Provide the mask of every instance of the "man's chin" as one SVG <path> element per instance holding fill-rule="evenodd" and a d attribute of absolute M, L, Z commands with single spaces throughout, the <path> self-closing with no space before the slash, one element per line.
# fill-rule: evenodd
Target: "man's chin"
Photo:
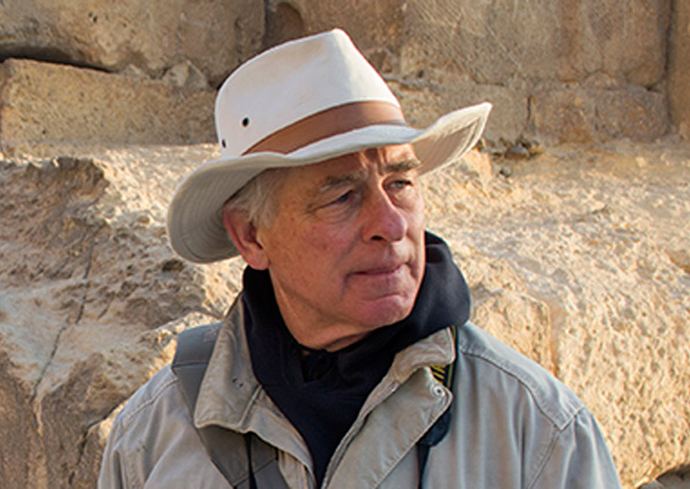
<path fill-rule="evenodd" d="M 373 330 L 393 324 L 406 318 L 411 312 L 414 305 L 414 300 L 407 297 L 402 297 L 393 295 L 377 299 L 366 305 L 361 311 L 366 311 L 366 316 L 362 322 L 369 325 L 368 329 Z"/>

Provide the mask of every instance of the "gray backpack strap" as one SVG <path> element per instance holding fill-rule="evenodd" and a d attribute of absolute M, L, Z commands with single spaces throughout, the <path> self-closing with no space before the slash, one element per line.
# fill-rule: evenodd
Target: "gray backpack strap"
<path fill-rule="evenodd" d="M 201 384 L 217 338 L 221 323 L 214 323 L 182 331 L 178 337 L 178 344 L 171 368 L 179 379 L 191 414 L 196 404 Z"/>
<path fill-rule="evenodd" d="M 287 489 L 288 486 L 278 468 L 277 450 L 252 433 L 242 434 L 213 425 L 197 429 L 209 456 L 222 475 L 226 478 L 233 488 L 246 489 L 264 488 Z M 217 338 L 221 323 L 215 323 L 183 331 L 178 337 L 178 345 L 171 368 L 178 378 L 192 418 L 195 408 L 201 384 Z"/>

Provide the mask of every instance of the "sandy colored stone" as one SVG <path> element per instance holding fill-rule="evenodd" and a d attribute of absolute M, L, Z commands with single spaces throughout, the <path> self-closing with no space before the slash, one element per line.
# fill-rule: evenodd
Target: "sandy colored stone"
<path fill-rule="evenodd" d="M 663 93 L 644 90 L 613 90 L 588 88 L 582 89 L 554 90 L 534 93 L 530 100 L 531 132 L 551 143 L 573 142 L 588 143 L 620 138 L 630 138 L 634 140 L 653 140 L 666 134 L 669 128 L 666 99 Z"/>
<path fill-rule="evenodd" d="M 120 71 L 132 63 L 152 77 L 160 76 L 166 69 L 188 60 L 201 70 L 214 86 L 218 85 L 233 68 L 259 50 L 264 31 L 264 6 L 262 0 L 237 0 L 221 2 L 210 0 L 161 0 L 154 2 L 143 2 L 136 0 L 122 0 L 115 2 L 104 0 L 3 0 L 0 4 L 0 54 L 4 57 L 20 56 L 102 68 L 111 71 Z"/>
<path fill-rule="evenodd" d="M 243 60 L 278 42 L 338 26 L 346 29 L 370 61 L 405 95 L 404 105 L 416 125 L 435 118 L 438 107 L 445 109 L 491 100 L 498 107 L 485 132 L 487 140 L 497 147 L 527 137 L 543 140 L 581 142 L 623 137 L 651 140 L 668 131 L 668 105 L 675 128 L 686 136 L 688 101 L 687 93 L 688 12 L 683 2 L 671 9 L 671 0 L 631 0 L 623 7 L 615 0 L 578 2 L 563 0 L 544 3 L 532 0 L 476 2 L 472 0 L 387 0 L 378 2 L 285 0 L 235 0 L 231 2 L 165 0 L 151 5 L 130 0 L 115 4 L 102 1 L 5 0 L 0 5 L 0 56 L 32 58 L 158 78 L 189 87 L 216 87 Z M 133 130 L 125 139 L 110 139 L 104 134 L 99 141 L 162 142 L 187 143 L 199 141 L 193 134 L 204 129 L 197 124 L 145 141 L 133 137 L 144 128 L 158 134 L 168 126 L 145 114 L 132 113 L 133 124 L 115 110 L 112 114 Z M 585 108 L 579 106 L 571 93 L 585 93 Z M 59 91 L 68 85 L 62 82 L 49 89 Z M 51 112 L 58 114 L 66 110 L 58 106 Z M 55 114 L 35 114 L 43 120 Z M 100 127 L 89 120 L 85 127 Z M 68 100 L 74 107 L 80 100 Z"/>
<path fill-rule="evenodd" d="M 6 488 L 93 488 L 106 434 L 99 426 L 139 385 L 172 358 L 176 334 L 181 328 L 219 319 L 227 307 L 226 300 L 236 292 L 239 264 L 200 268 L 180 263 L 168 246 L 164 225 L 164 208 L 180 175 L 209 156 L 212 147 L 103 151 L 98 158 L 67 157 L 0 164 L 0 284 L 0 387 L 3 391 L 0 454 L 0 479 Z"/>
<path fill-rule="evenodd" d="M 456 79 L 449 76 L 442 85 L 430 84 L 426 82 L 419 82 L 389 75 L 386 78 L 390 87 L 399 99 L 409 123 L 416 127 L 425 127 L 432 123 L 441 115 L 452 109 L 457 109 L 482 102 L 489 101 L 494 105 L 483 137 L 497 144 L 500 140 L 517 141 L 525 132 L 525 125 L 529 116 L 527 95 L 515 92 L 505 87 L 490 85 L 479 85 L 467 80 Z"/>
<path fill-rule="evenodd" d="M 690 3 L 677 0 L 674 4 L 672 23 L 670 31 L 668 66 L 668 76 L 669 108 L 672 121 L 676 126 L 683 137 L 690 140 Z"/>
<path fill-rule="evenodd" d="M 9 59 L 0 66 L 0 144 L 4 149 L 50 142 L 170 144 L 214 141 L 215 137 L 213 117 L 214 91 L 206 89 L 176 87 L 172 84 L 138 77 L 110 74 L 94 70 L 29 60 Z"/>
<path fill-rule="evenodd" d="M 574 2 L 570 0 L 539 2 L 532 0 L 476 2 L 472 0 L 389 0 L 369 3 L 327 0 L 316 3 L 305 0 L 270 0 L 268 4 L 269 26 L 273 14 L 273 31 L 279 31 L 282 24 L 290 22 L 293 35 L 317 31 L 336 26 L 344 27 L 380 68 L 411 77 L 423 70 L 428 78 L 433 72 L 467 74 L 478 84 L 507 85 L 516 75 L 564 81 L 584 80 L 590 74 L 600 72 L 623 76 L 628 83 L 648 87 L 660 82 L 665 70 L 666 39 L 665 33 L 669 23 L 670 1 L 631 0 L 623 7 L 615 0 Z M 290 9 L 294 15 L 284 20 L 278 17 Z M 276 36 L 275 43 L 284 40 Z"/>
<path fill-rule="evenodd" d="M 670 6 L 670 1 L 633 0 L 626 3 L 625 7 L 615 0 L 595 1 L 558 0 L 549 2 L 526 0 L 507 2 L 496 0 L 486 2 L 442 0 L 426 1 L 407 2 L 405 14 L 407 27 L 415 34 L 407 40 L 405 55 L 421 65 L 469 73 L 476 82 L 486 84 L 506 84 L 516 75 L 563 81 L 579 81 L 598 71 L 614 75 L 620 74 L 631 84 L 649 86 L 659 82 L 664 72 L 665 38 Z"/>
<path fill-rule="evenodd" d="M 343 27 L 375 67 L 381 71 L 400 97 L 412 123 L 422 125 L 449 109 L 489 100 L 495 103 L 496 112 L 489 122 L 485 136 L 494 146 L 528 137 L 551 141 L 591 142 L 620 137 L 651 140 L 669 131 L 664 77 L 666 72 L 667 38 L 671 12 L 671 0 L 632 0 L 623 6 L 616 0 L 574 2 L 570 0 L 539 2 L 531 0 L 478 2 L 471 0 L 390 0 L 366 3 L 351 1 L 270 0 L 267 5 L 267 40 L 269 44 L 335 27 Z M 585 108 L 579 107 L 572 94 L 584 98 Z M 682 65 L 679 61 L 678 85 L 682 83 Z M 679 44 L 678 53 L 688 52 Z"/>

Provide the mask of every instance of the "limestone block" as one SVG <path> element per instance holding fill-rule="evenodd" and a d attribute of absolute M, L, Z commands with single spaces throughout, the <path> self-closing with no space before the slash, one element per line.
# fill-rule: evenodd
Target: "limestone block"
<path fill-rule="evenodd" d="M 214 145 L 173 150 L 151 146 L 144 151 L 131 149 L 115 152 L 101 148 L 99 157 L 74 158 L 67 157 L 19 163 L 0 162 L 0 323 L 0 439 L 0 478 L 3 488 L 94 488 L 103 446 L 114 411 L 136 388 L 171 359 L 177 333 L 186 327 L 218 320 L 237 290 L 239 265 L 200 268 L 179 262 L 168 246 L 164 223 L 165 208 L 179 176 L 195 165 L 214 156 Z"/>
<path fill-rule="evenodd" d="M 528 100 L 543 91 L 543 85 L 551 83 L 563 90 L 577 88 L 618 90 L 611 94 L 588 94 L 587 111 L 602 110 L 600 119 L 592 113 L 580 114 L 580 109 L 569 94 L 553 94 L 549 100 L 550 121 L 559 127 L 539 124 L 535 136 L 541 140 L 541 130 L 558 132 L 555 138 L 549 131 L 543 137 L 554 140 L 587 141 L 623 136 L 644 139 L 654 138 L 667 131 L 663 98 L 652 94 L 626 93 L 658 87 L 665 75 L 666 33 L 669 25 L 670 0 L 631 0 L 622 5 L 618 0 L 555 1 L 455 0 L 388 0 L 380 2 L 284 0 L 270 0 L 267 8 L 268 40 L 272 43 L 338 26 L 348 31 L 366 56 L 412 103 L 415 120 L 428 120 L 460 104 L 490 99 L 495 102 L 496 109 L 487 129 L 487 139 L 493 142 L 503 139 L 513 141 L 534 132 Z M 648 112 L 649 120 L 637 120 L 642 111 Z M 564 120 L 574 128 L 561 130 L 560 123 Z"/>
<path fill-rule="evenodd" d="M 677 0 L 674 5 L 672 24 L 669 42 L 668 75 L 668 88 L 669 106 L 672 122 L 686 139 L 690 139 L 690 3 Z"/>
<path fill-rule="evenodd" d="M 452 110 L 487 101 L 494 105 L 483 137 L 495 143 L 502 139 L 515 141 L 527 132 L 528 106 L 526 93 L 504 87 L 491 85 L 480 85 L 450 76 L 446 77 L 441 84 L 417 83 L 413 80 L 398 77 L 386 76 L 388 84 L 399 99 L 409 124 L 418 127 L 425 127 L 433 122 L 440 116 Z"/>
<path fill-rule="evenodd" d="M 665 38 L 670 6 L 670 1 L 632 0 L 623 6 L 615 0 L 574 2 L 570 0 L 543 2 L 530 0 L 508 1 L 445 0 L 423 1 L 406 2 L 405 21 L 411 35 L 406 40 L 405 58 L 420 59 L 445 70 L 459 70 L 470 74 L 476 82 L 486 84 L 504 84 L 516 74 L 565 81 L 579 80 L 596 71 L 623 75 L 629 83 L 650 86 L 658 82 L 664 74 Z"/>
<path fill-rule="evenodd" d="M 568 0 L 541 2 L 530 0 L 507 1 L 503 0 L 480 1 L 474 0 L 390 0 L 367 3 L 348 1 L 271 0 L 269 4 L 269 20 L 272 14 L 277 24 L 283 11 L 292 10 L 292 24 L 307 32 L 314 32 L 339 25 L 349 31 L 365 54 L 388 53 L 393 72 L 410 76 L 422 69 L 467 74 L 478 84 L 506 84 L 516 75 L 565 81 L 582 80 L 591 73 L 600 72 L 624 76 L 627 82 L 643 86 L 652 86 L 663 78 L 666 49 L 666 32 L 669 23 L 670 1 L 631 0 L 623 6 L 617 0 L 575 2 Z"/>
<path fill-rule="evenodd" d="M 93 70 L 28 60 L 9 59 L 0 66 L 0 143 L 4 149 L 48 141 L 57 141 L 115 143 L 168 144 L 213 141 L 215 137 L 213 117 L 214 90 L 177 88 L 169 83 L 137 77 L 111 74 Z"/>
<path fill-rule="evenodd" d="M 531 99 L 531 122 L 535 133 L 549 142 L 576 142 L 585 143 L 623 137 L 639 140 L 652 140 L 665 134 L 668 129 L 668 119 L 665 94 L 641 89 L 635 90 L 567 89 L 536 93 Z"/>
<path fill-rule="evenodd" d="M 264 6 L 262 0 L 237 0 L 222 2 L 211 0 L 161 0 L 154 2 L 127 0 L 112 2 L 104 0 L 5 0 L 0 3 L 0 53 L 2 57 L 15 56 L 29 57 L 97 67 L 112 71 L 119 71 L 131 64 L 136 65 L 150 76 L 160 76 L 167 68 L 188 60 L 199 68 L 216 87 L 235 66 L 259 50 L 264 28 Z"/>
<path fill-rule="evenodd" d="M 380 0 L 375 2 L 339 1 L 330 0 L 315 2 L 308 0 L 267 0 L 267 41 L 269 45 L 280 43 L 288 39 L 337 27 L 344 28 L 353 39 L 359 48 L 380 71 L 398 73 L 400 49 L 404 38 L 404 2 L 400 0 Z"/>

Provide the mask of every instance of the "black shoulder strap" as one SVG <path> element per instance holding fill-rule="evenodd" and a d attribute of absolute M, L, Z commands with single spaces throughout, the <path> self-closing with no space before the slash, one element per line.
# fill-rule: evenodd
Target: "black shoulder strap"
<path fill-rule="evenodd" d="M 242 434 L 216 426 L 208 426 L 197 430 L 212 461 L 233 488 L 247 489 L 264 488 L 289 488 L 278 468 L 276 449 L 268 444 L 252 433 Z M 178 337 L 178 345 L 171 368 L 178 378 L 192 418 L 195 408 L 201 384 L 217 338 L 221 323 L 215 323 L 183 331 Z"/>
<path fill-rule="evenodd" d="M 447 434 L 449 430 L 451 422 L 452 403 L 441 416 L 419 441 L 417 444 L 418 468 L 419 472 L 419 489 L 423 489 L 423 477 L 427 462 L 430 448 L 438 444 Z M 457 328 L 454 324 L 451 328 L 451 332 L 456 353 L 454 362 L 448 365 L 438 367 L 433 365 L 431 368 L 432 374 L 437 381 L 452 391 L 453 390 L 456 367 L 458 358 L 457 339 Z"/>

